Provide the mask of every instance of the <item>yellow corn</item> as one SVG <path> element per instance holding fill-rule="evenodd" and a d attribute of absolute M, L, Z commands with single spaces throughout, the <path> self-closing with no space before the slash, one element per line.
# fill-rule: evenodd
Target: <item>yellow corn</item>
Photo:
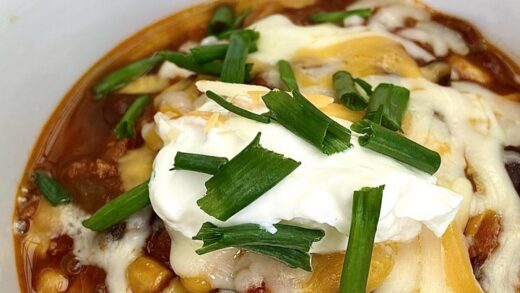
<path fill-rule="evenodd" d="M 163 146 L 163 142 L 159 135 L 157 131 L 157 127 L 155 123 L 148 123 L 143 126 L 142 131 L 142 136 L 146 146 L 152 151 L 154 152 L 158 152 L 162 147 Z"/>
<path fill-rule="evenodd" d="M 68 288 L 69 284 L 68 279 L 65 275 L 57 270 L 48 268 L 50 269 L 45 269 L 40 272 L 37 279 L 36 284 L 36 291 L 39 293 L 52 293 L 65 292 Z"/>
<path fill-rule="evenodd" d="M 210 283 L 206 277 L 189 277 L 185 278 L 180 278 L 181 283 L 189 292 L 194 293 L 205 293 L 209 292 L 212 288 L 211 284 Z"/>
<path fill-rule="evenodd" d="M 155 260 L 146 256 L 140 256 L 129 265 L 126 272 L 128 283 L 133 293 L 156 293 L 165 288 L 173 277 L 173 272 Z"/>
<path fill-rule="evenodd" d="M 179 278 L 174 278 L 170 283 L 161 293 L 192 293 L 186 289 L 182 284 Z"/>
<path fill-rule="evenodd" d="M 157 93 L 163 90 L 169 86 L 169 81 L 160 77 L 156 75 L 147 75 L 140 77 L 133 81 L 129 83 L 118 91 L 119 93 L 128 94 L 146 94 Z"/>

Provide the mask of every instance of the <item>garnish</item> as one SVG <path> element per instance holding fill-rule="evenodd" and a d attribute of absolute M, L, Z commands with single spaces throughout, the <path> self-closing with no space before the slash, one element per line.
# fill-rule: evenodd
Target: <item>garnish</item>
<path fill-rule="evenodd" d="M 369 17 L 372 13 L 372 9 L 368 8 L 363 8 L 365 9 L 360 9 L 344 11 L 325 12 L 314 14 L 309 17 L 309 20 L 314 23 L 335 22 L 340 22 L 347 18 L 352 16 Z"/>
<path fill-rule="evenodd" d="M 162 51 L 158 54 L 168 61 L 173 63 L 182 68 L 198 73 L 210 75 L 215 76 L 220 76 L 222 72 L 222 62 L 216 61 L 201 64 L 197 63 L 191 54 L 186 54 L 177 52 L 169 51 Z"/>
<path fill-rule="evenodd" d="M 135 79 L 147 73 L 153 69 L 159 62 L 163 61 L 163 57 L 160 55 L 154 55 L 154 56 L 141 60 L 134 62 L 123 67 L 110 74 L 97 83 L 93 88 L 95 95 L 94 99 L 99 100 L 111 92 L 115 91 L 123 87 L 130 82 Z"/>
<path fill-rule="evenodd" d="M 438 153 L 427 148 L 413 141 L 398 133 L 394 132 L 371 121 L 365 119 L 352 124 L 351 129 L 356 132 L 364 135 L 359 138 L 359 144 L 362 146 L 395 159 L 425 172 L 429 174 L 433 174 L 440 168 L 441 158 Z"/>
<path fill-rule="evenodd" d="M 178 151 L 174 159 L 174 167 L 170 170 L 187 170 L 209 174 L 213 175 L 217 173 L 219 169 L 223 166 L 228 163 L 228 159 L 224 157 L 220 157 L 198 154 L 182 152 Z"/>
<path fill-rule="evenodd" d="M 229 247 L 241 248 L 269 256 L 278 260 L 293 268 L 301 268 L 311 272 L 310 257 L 308 253 L 312 244 L 320 240 L 324 235 L 323 231 L 282 224 L 275 224 L 276 232 L 271 234 L 262 227 L 256 224 L 244 224 L 228 227 L 218 227 L 208 222 L 203 224 L 197 235 L 192 239 L 204 241 L 203 246 L 195 252 L 200 255 Z"/>
<path fill-rule="evenodd" d="M 251 40 L 248 35 L 235 33 L 231 35 L 230 40 L 229 47 L 226 53 L 222 70 L 221 79 L 223 82 L 238 83 L 244 83 L 246 79 L 246 74 L 247 70 L 246 65 L 246 59 L 249 51 Z"/>
<path fill-rule="evenodd" d="M 191 54 L 196 62 L 200 64 L 207 63 L 216 60 L 220 60 L 225 58 L 229 45 L 227 44 L 215 44 L 213 45 L 208 45 L 195 47 L 190 50 Z M 249 49 L 249 53 L 254 53 L 257 49 L 256 42 L 251 42 Z"/>
<path fill-rule="evenodd" d="M 144 95 L 138 97 L 130 106 L 126 112 L 116 126 L 114 130 L 114 134 L 117 139 L 120 139 L 130 137 L 135 138 L 136 133 L 135 129 L 135 125 L 136 121 L 144 112 L 146 108 L 150 102 L 150 98 L 148 96 Z"/>
<path fill-rule="evenodd" d="M 293 71 L 289 62 L 285 60 L 278 60 L 278 65 L 280 77 L 283 82 L 289 91 L 299 91 L 299 88 Z"/>
<path fill-rule="evenodd" d="M 293 91 L 293 98 L 288 93 L 279 91 L 272 91 L 262 97 L 264 102 L 270 111 L 270 116 L 283 126 L 298 136 L 306 140 L 318 148 L 324 153 L 328 155 L 343 151 L 351 146 L 350 139 L 350 131 L 324 114 L 297 91 Z"/>
<path fill-rule="evenodd" d="M 243 11 L 235 18 L 233 11 L 229 6 L 224 5 L 217 8 L 214 13 L 208 27 L 208 35 L 214 35 L 219 36 L 232 30 L 234 30 L 240 27 L 245 19 L 251 12 L 251 8 L 248 8 Z"/>
<path fill-rule="evenodd" d="M 250 29 L 233 29 L 219 35 L 217 39 L 228 39 L 234 34 L 238 34 L 246 36 L 248 36 L 253 43 L 257 41 L 260 37 L 260 33 L 254 30 Z"/>
<path fill-rule="evenodd" d="M 342 272 L 339 293 L 365 293 L 366 289 L 371 260 L 372 253 L 381 207 L 384 186 L 378 187 L 365 187 L 360 190 L 354 192 L 352 210 L 352 217 L 348 241 L 348 245 Z"/>
<path fill-rule="evenodd" d="M 267 116 L 254 113 L 241 108 L 229 102 L 225 99 L 217 94 L 211 91 L 207 91 L 206 94 L 210 99 L 214 101 L 221 106 L 231 112 L 237 115 L 253 120 L 263 123 L 269 123 L 271 119 Z"/>
<path fill-rule="evenodd" d="M 56 206 L 69 203 L 71 201 L 68 193 L 62 185 L 56 180 L 43 171 L 37 170 L 35 172 L 35 176 L 36 184 L 39 190 L 46 199 L 52 206 Z"/>
<path fill-rule="evenodd" d="M 407 108 L 410 94 L 409 89 L 391 84 L 379 84 L 373 92 L 369 101 L 367 111 L 370 112 L 374 112 L 378 110 L 380 106 L 383 106 L 382 113 L 382 126 L 395 131 L 401 129 L 401 123 Z"/>
<path fill-rule="evenodd" d="M 148 181 L 147 181 L 122 194 L 99 209 L 89 218 L 82 222 L 83 226 L 94 231 L 101 232 L 125 220 L 132 215 L 150 204 L 148 184 Z"/>
<path fill-rule="evenodd" d="M 363 110 L 367 108 L 368 104 L 367 100 L 360 94 L 356 88 L 356 84 L 351 74 L 345 71 L 337 71 L 333 76 L 333 82 L 336 96 L 337 96 L 342 104 L 349 109 L 355 111 L 359 111 Z"/>
<path fill-rule="evenodd" d="M 225 6 L 220 6 L 216 8 L 208 26 L 208 35 L 217 35 L 228 30 L 233 28 L 235 22 L 233 10 L 229 6 L 223 5 Z"/>
<path fill-rule="evenodd" d="M 195 62 L 201 64 L 216 60 L 223 59 L 225 56 L 229 46 L 228 44 L 216 44 L 212 45 L 208 45 L 195 47 L 190 50 L 192 56 Z"/>
<path fill-rule="evenodd" d="M 287 176 L 298 167 L 300 163 L 264 148 L 259 143 L 261 135 L 260 132 L 248 146 L 218 170 L 216 174 L 205 183 L 207 190 L 205 196 L 197 201 L 200 208 L 210 215 L 222 221 L 226 221 L 232 216 L 253 202 L 273 187 Z"/>
<path fill-rule="evenodd" d="M 373 92 L 372 90 L 372 86 L 367 82 L 364 80 L 360 78 L 354 78 L 354 82 L 358 84 L 365 92 L 368 96 L 371 96 Z"/>

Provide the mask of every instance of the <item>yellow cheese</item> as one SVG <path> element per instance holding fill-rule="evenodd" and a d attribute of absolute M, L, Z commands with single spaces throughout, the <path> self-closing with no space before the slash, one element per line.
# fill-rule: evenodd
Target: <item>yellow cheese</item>
<path fill-rule="evenodd" d="M 447 286 L 451 288 L 453 292 L 464 293 L 483 292 L 475 277 L 469 260 L 468 249 L 466 246 L 461 229 L 457 226 L 456 221 L 450 225 L 441 239 L 442 261 L 443 262 L 445 278 Z"/>
<path fill-rule="evenodd" d="M 372 36 L 368 37 L 358 38 L 348 40 L 323 48 L 304 48 L 297 51 L 294 57 L 295 62 L 311 59 L 325 60 L 324 59 L 336 58 L 343 62 L 344 69 L 356 76 L 360 76 L 375 75 L 389 73 L 396 74 L 405 77 L 417 77 L 421 76 L 421 71 L 417 64 L 406 52 L 400 44 L 388 38 L 381 36 Z"/>
<path fill-rule="evenodd" d="M 149 179 L 152 171 L 152 167 L 154 156 L 154 154 L 150 151 L 148 147 L 143 147 L 138 149 L 129 151 L 118 161 L 118 168 L 123 186 L 124 190 L 128 190 L 140 184 Z"/>

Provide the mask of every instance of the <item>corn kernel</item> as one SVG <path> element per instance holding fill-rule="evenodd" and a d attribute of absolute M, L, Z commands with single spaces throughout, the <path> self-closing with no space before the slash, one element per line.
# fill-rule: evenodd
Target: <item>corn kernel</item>
<path fill-rule="evenodd" d="M 180 279 L 178 278 L 174 278 L 170 283 L 161 293 L 192 293 L 186 289 L 182 284 Z"/>
<path fill-rule="evenodd" d="M 151 258 L 146 256 L 141 256 L 132 262 L 128 267 L 126 272 L 129 285 L 131 289 L 134 293 L 152 293 L 159 292 L 167 286 L 173 277 L 173 272 L 158 262 Z"/>
<path fill-rule="evenodd" d="M 205 293 L 209 292 L 212 288 L 212 287 L 209 281 L 204 277 L 190 277 L 186 278 L 181 278 L 181 282 L 184 287 L 190 292 L 195 293 Z"/>
<path fill-rule="evenodd" d="M 68 288 L 69 282 L 66 276 L 57 270 L 53 269 L 44 269 L 39 273 L 38 278 L 36 284 L 36 291 L 39 293 L 52 293 L 65 292 Z"/>

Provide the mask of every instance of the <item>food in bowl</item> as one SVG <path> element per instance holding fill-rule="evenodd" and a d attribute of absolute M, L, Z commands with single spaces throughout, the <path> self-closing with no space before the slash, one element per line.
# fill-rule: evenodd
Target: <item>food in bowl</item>
<path fill-rule="evenodd" d="M 414 1 L 214 1 L 182 11 L 143 30 L 110 52 L 75 84 L 43 130 L 19 189 L 14 218 L 16 252 L 22 292 L 248 292 L 516 292 L 519 288 L 519 232 L 517 221 L 520 209 L 519 88 L 516 64 L 485 40 L 469 23 L 443 14 Z"/>

